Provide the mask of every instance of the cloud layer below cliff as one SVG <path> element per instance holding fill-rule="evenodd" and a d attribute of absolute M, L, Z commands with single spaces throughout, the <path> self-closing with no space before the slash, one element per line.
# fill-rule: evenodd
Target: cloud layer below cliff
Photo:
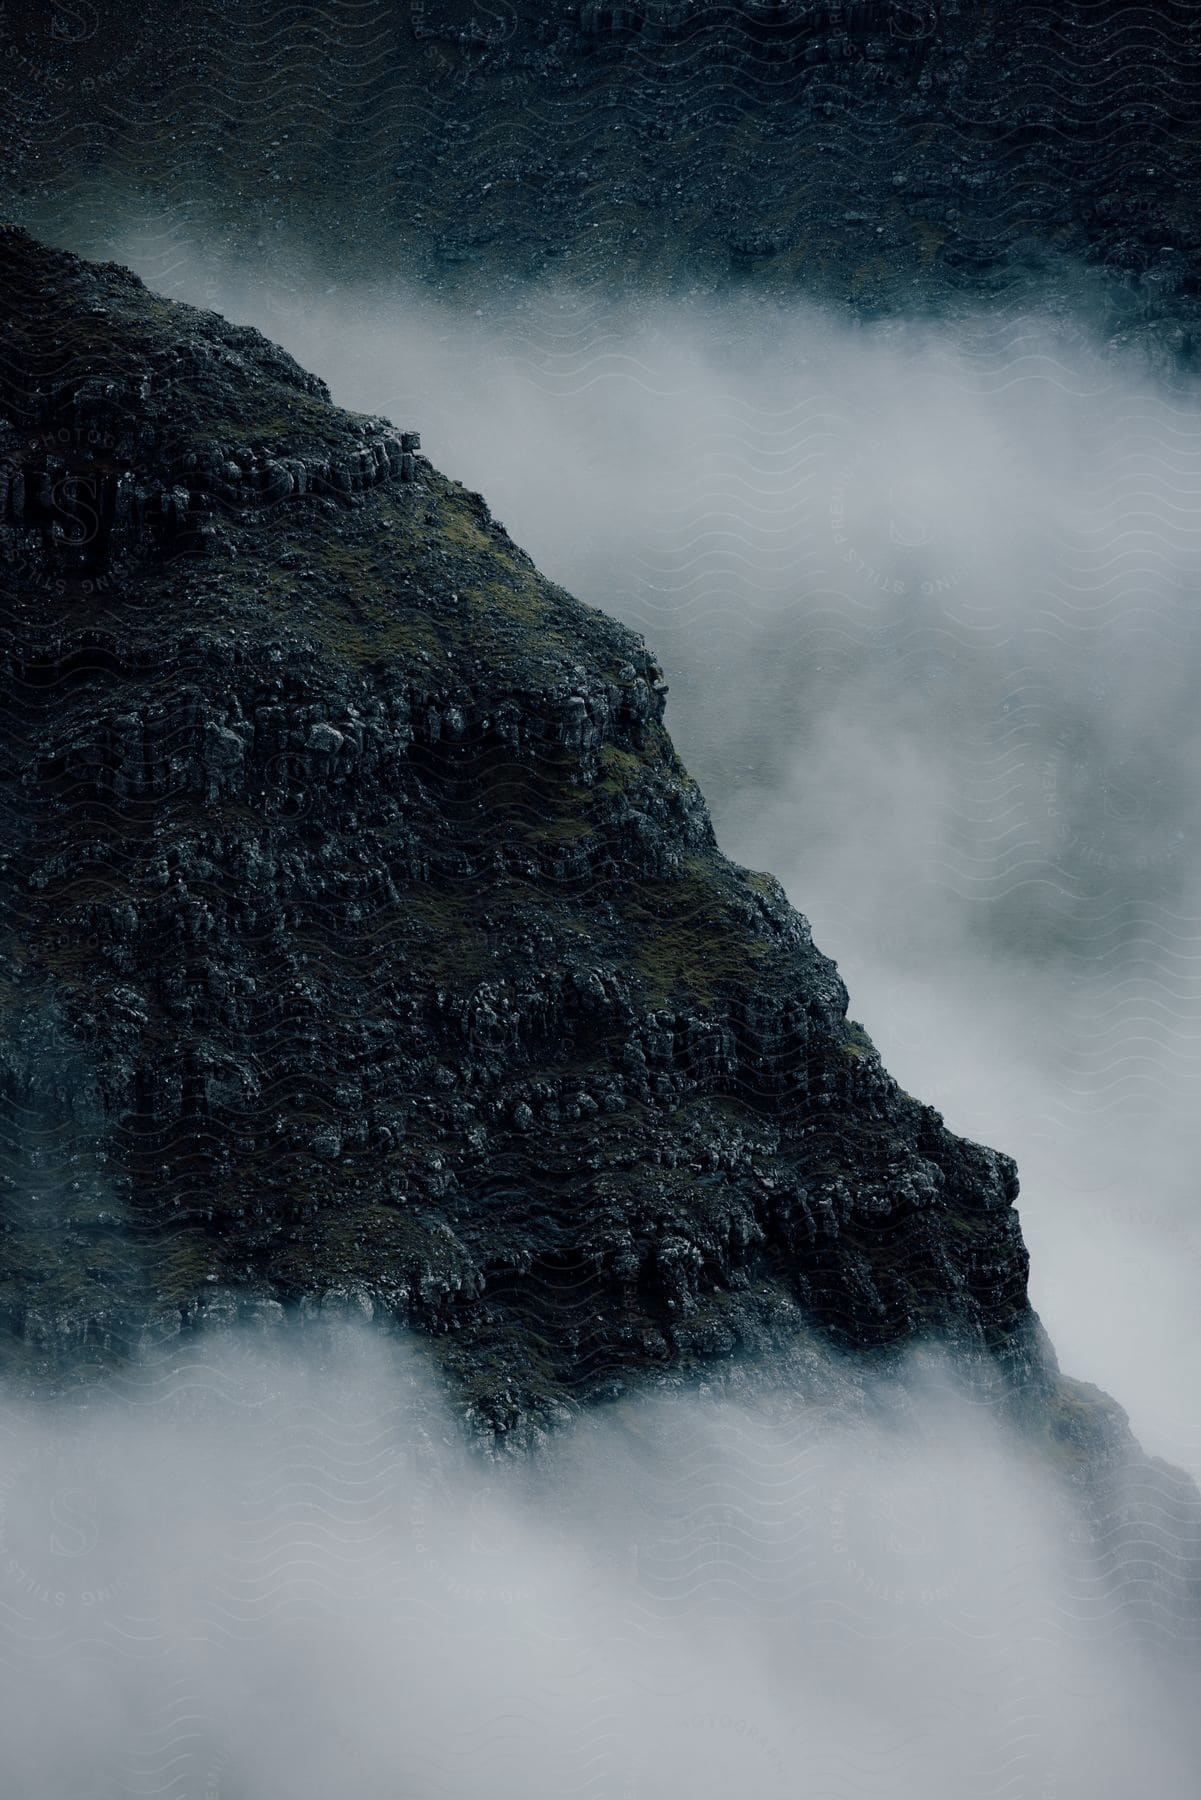
<path fill-rule="evenodd" d="M 141 1374 L 58 1412 L 0 1406 L 6 1457 L 0 1489 L 0 1718 L 7 1794 L 18 1800 L 171 1795 L 183 1800 L 326 1800 L 331 1793 L 553 1799 L 572 1792 L 615 1800 L 838 1795 L 924 1800 L 1007 1794 L 1027 1800 L 1122 1800 L 1135 1791 L 1184 1796 L 1197 1750 L 1191 1708 L 1127 1637 L 1124 1604 L 1088 1560 L 1070 1511 L 996 1433 L 987 1414 L 952 1402 L 933 1367 L 887 1397 L 875 1424 L 859 1418 L 851 1382 L 833 1409 L 681 1395 L 618 1405 L 569 1434 L 534 1468 L 469 1459 L 427 1385 L 418 1353 L 345 1326 L 288 1339 L 229 1335 L 160 1356 Z M 1172 1660 L 1171 1626 L 1160 1619 L 1159 1649 Z"/>

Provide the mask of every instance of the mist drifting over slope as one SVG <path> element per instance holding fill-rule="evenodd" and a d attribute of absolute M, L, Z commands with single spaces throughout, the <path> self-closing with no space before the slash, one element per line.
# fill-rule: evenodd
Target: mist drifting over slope
<path fill-rule="evenodd" d="M 466 1453 L 426 1381 L 418 1353 L 358 1327 L 220 1335 L 160 1354 L 87 1404 L 0 1410 L 6 1468 L 0 1500 L 5 1792 L 29 1800 L 172 1794 L 192 1800 L 324 1799 L 325 1795 L 555 1797 L 855 1795 L 937 1800 L 993 1795 L 1072 1799 L 1189 1793 L 1197 1724 L 1169 1665 L 1181 1651 L 1166 1611 L 1138 1647 L 1121 1593 L 1100 1575 L 1065 1497 L 1003 1437 L 987 1410 L 954 1401 L 936 1363 L 865 1396 L 852 1369 L 829 1368 L 827 1403 L 697 1394 L 623 1403 L 586 1418 L 532 1463 L 490 1464 Z"/>
<path fill-rule="evenodd" d="M 1191 1301 L 1201 1257 L 1196 1136 L 1190 1118 L 1201 1036 L 1201 885 L 1198 881 L 1201 412 L 1196 392 L 1106 336 L 1106 292 L 1082 278 L 1075 310 L 1016 289 L 1009 309 L 938 325 L 916 319 L 857 326 L 803 306 L 749 301 L 617 308 L 552 287 L 516 291 L 492 314 L 463 315 L 408 292 L 341 290 L 324 276 L 285 285 L 269 269 L 233 269 L 169 233 L 114 246 L 155 288 L 259 325 L 329 380 L 337 401 L 419 426 L 433 460 L 481 491 L 547 573 L 645 632 L 672 682 L 669 722 L 731 856 L 778 874 L 849 981 L 853 1006 L 900 1080 L 944 1111 L 951 1126 L 1018 1157 L 1034 1296 L 1068 1369 L 1104 1384 L 1125 1404 L 1146 1444 L 1201 1473 L 1201 1377 Z"/>

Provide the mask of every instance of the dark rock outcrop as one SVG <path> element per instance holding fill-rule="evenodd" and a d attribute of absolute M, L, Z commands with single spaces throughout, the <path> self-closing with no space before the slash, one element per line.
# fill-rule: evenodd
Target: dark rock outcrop
<path fill-rule="evenodd" d="M 275 1318 L 331 1307 L 404 1322 L 425 1335 L 461 1404 L 484 1431 L 518 1438 L 574 1405 L 649 1379 L 754 1360 L 809 1338 L 868 1362 L 931 1339 L 949 1347 L 962 1374 L 1080 1477 L 1140 1463 L 1117 1407 L 1061 1375 L 1029 1302 L 1012 1162 L 952 1135 L 934 1110 L 899 1089 L 846 1009 L 844 984 L 772 877 L 731 866 L 663 727 L 664 679 L 639 638 L 544 580 L 474 496 L 422 460 L 415 435 L 334 409 L 321 384 L 257 334 L 157 299 L 123 269 L 90 266 L 7 228 L 1 240 L 8 321 L 0 361 L 4 493 L 0 678 L 3 682 L 0 1321 L 10 1377 L 52 1381 L 213 1318 Z M 1184 1562 L 1187 1506 L 1161 1472 Z"/>

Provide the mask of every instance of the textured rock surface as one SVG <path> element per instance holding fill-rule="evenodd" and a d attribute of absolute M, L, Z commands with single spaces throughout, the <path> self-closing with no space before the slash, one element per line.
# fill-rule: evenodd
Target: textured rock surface
<path fill-rule="evenodd" d="M 933 1337 L 1076 1472 L 1120 1465 L 1135 1454 L 1117 1407 L 1060 1374 L 1029 1303 L 1012 1162 L 951 1135 L 936 1112 L 897 1088 L 846 1007 L 844 984 L 772 877 L 731 866 L 663 727 L 664 681 L 640 639 L 542 579 L 477 497 L 436 473 L 409 432 L 334 409 L 320 383 L 256 333 L 157 299 L 123 269 L 86 265 L 8 228 L 1 238 L 10 321 L 3 354 L 3 781 L 0 1311 L 10 1372 L 43 1382 L 215 1317 L 263 1317 L 332 1306 L 405 1322 L 425 1334 L 467 1412 L 485 1430 L 519 1435 L 581 1400 L 815 1339 L 871 1359 Z M 1161 1471 L 1184 1557 L 1180 1484 Z"/>

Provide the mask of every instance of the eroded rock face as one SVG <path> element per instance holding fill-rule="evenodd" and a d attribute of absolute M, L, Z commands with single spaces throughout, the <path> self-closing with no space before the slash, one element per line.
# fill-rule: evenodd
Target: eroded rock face
<path fill-rule="evenodd" d="M 0 667 L 3 689 L 4 1213 L 0 1297 L 9 1364 L 39 1376 L 216 1317 L 346 1306 L 423 1331 L 473 1419 L 503 1435 L 645 1378 L 819 1337 L 868 1357 L 937 1337 L 1074 1459 L 1095 1462 L 1123 1436 L 1112 1404 L 1061 1379 L 1029 1303 L 1012 1161 L 951 1135 L 936 1112 L 899 1089 L 846 1009 L 845 987 L 772 876 L 738 869 L 720 855 L 704 803 L 665 734 L 663 676 L 636 635 L 545 581 L 473 496 L 420 459 L 415 435 L 332 408 L 321 384 L 256 334 L 154 298 L 127 272 L 84 264 L 9 229 L 2 241 L 14 314 L 2 374 L 7 506 Z"/>

